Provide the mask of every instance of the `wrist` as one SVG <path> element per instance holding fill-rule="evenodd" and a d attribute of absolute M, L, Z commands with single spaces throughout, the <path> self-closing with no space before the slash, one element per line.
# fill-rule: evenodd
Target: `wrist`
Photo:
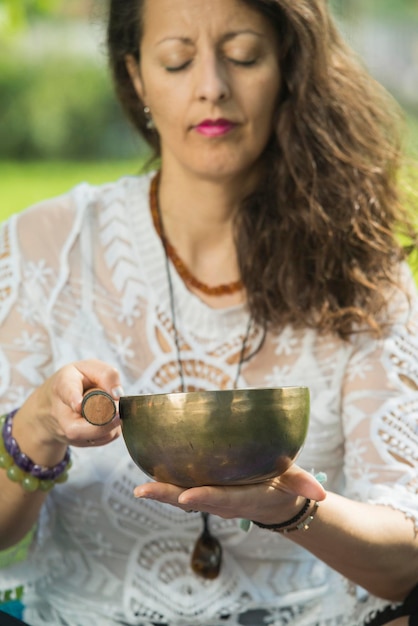
<path fill-rule="evenodd" d="M 296 494 L 282 494 L 284 496 L 274 510 L 269 507 L 268 516 L 266 511 L 262 516 L 260 511 L 260 517 L 253 516 L 258 521 L 253 521 L 255 523 L 259 522 L 260 526 L 267 527 L 271 525 L 275 525 L 287 522 L 287 520 L 292 519 L 305 505 L 307 498 Z"/>
<path fill-rule="evenodd" d="M 300 530 L 308 530 L 309 527 L 314 518 L 318 508 L 318 502 L 312 500 L 307 497 L 299 510 L 291 517 L 284 521 L 270 524 L 266 524 L 255 521 L 252 522 L 258 527 L 272 531 L 285 534 L 289 532 Z"/>
<path fill-rule="evenodd" d="M 42 404 L 38 400 L 37 390 L 32 394 L 18 411 L 13 420 L 13 429 L 12 433 L 19 445 L 22 451 L 26 454 L 36 463 L 43 466 L 53 466 L 61 461 L 68 447 L 67 443 L 56 438 L 47 426 L 50 421 L 49 417 L 42 408 Z"/>
<path fill-rule="evenodd" d="M 39 490 L 44 491 L 48 491 L 57 483 L 61 483 L 66 481 L 68 477 L 68 471 L 71 466 L 70 450 L 67 446 L 64 456 L 60 462 L 52 466 L 47 466 L 36 463 L 26 454 L 21 450 L 19 445 L 12 432 L 13 420 L 17 412 L 17 409 L 8 414 L 0 417 L 0 429 L 1 433 L 0 442 L 0 467 L 6 471 L 7 476 L 12 482 L 19 483 L 26 492 L 33 492 Z"/>

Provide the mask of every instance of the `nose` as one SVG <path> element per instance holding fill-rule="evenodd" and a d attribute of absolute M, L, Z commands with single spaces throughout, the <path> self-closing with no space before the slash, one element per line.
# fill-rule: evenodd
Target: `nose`
<path fill-rule="evenodd" d="M 230 92 L 230 86 L 227 68 L 223 62 L 214 54 L 208 54 L 195 66 L 196 72 L 196 95 L 201 100 L 206 100 L 212 102 L 218 102 L 228 99 Z"/>

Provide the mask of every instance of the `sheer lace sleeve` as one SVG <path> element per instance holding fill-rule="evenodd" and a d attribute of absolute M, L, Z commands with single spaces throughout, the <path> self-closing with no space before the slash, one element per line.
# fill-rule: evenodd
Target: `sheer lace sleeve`
<path fill-rule="evenodd" d="M 72 196 L 68 195 L 35 206 L 20 215 L 16 215 L 2 225 L 0 231 L 0 407 L 2 413 L 20 406 L 32 390 L 52 373 L 52 351 L 50 339 L 50 328 L 49 311 L 54 292 L 63 276 L 68 270 L 68 249 L 74 241 L 78 230 L 77 215 Z"/>
<path fill-rule="evenodd" d="M 356 347 L 350 360 L 343 391 L 343 411 L 346 442 L 345 457 L 346 476 L 348 495 L 359 500 L 388 505 L 400 510 L 413 520 L 418 532 L 418 305 L 416 292 L 410 276 L 406 276 L 410 298 L 407 304 L 407 298 L 399 293 L 394 294 L 390 308 L 391 326 L 382 339 L 373 341 L 360 334 L 355 340 Z"/>

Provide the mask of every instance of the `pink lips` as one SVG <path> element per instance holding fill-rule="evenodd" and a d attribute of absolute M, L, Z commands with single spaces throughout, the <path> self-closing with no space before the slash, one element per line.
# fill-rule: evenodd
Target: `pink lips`
<path fill-rule="evenodd" d="M 235 126 L 235 124 L 225 119 L 219 119 L 215 120 L 205 120 L 195 127 L 195 130 L 202 135 L 209 137 L 217 137 L 222 136 L 230 132 Z"/>

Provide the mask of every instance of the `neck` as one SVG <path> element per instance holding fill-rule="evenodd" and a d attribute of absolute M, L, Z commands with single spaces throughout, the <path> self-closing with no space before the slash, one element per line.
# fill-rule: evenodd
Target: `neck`
<path fill-rule="evenodd" d="M 219 234 L 219 231 L 228 229 L 245 195 L 243 186 L 234 181 L 226 182 L 219 182 L 191 177 L 173 175 L 163 169 L 161 173 L 160 189 L 159 194 L 161 209 L 168 227 L 168 220 L 181 224 L 181 231 L 185 236 L 189 233 L 194 237 L 202 237 L 205 241 L 212 232 Z"/>
<path fill-rule="evenodd" d="M 261 160 L 245 171 L 233 174 L 207 175 L 187 169 L 166 154 L 162 156 L 162 163 L 160 187 L 160 200 L 162 213 L 168 220 L 172 215 L 178 220 L 186 222 L 184 231 L 192 228 L 198 233 L 200 228 L 206 239 L 209 229 L 222 227 L 233 219 L 235 212 L 239 210 L 243 200 L 254 191 L 258 183 L 263 166 Z"/>
<path fill-rule="evenodd" d="M 167 264 L 171 260 L 177 271 L 188 287 L 190 289 L 201 293 L 208 297 L 222 297 L 234 295 L 243 291 L 243 285 L 240 279 L 229 283 L 223 283 L 219 285 L 209 285 L 200 280 L 184 263 L 167 236 L 160 208 L 158 196 L 159 188 L 160 174 L 158 173 L 152 181 L 150 189 L 150 207 L 155 229 L 161 238 L 164 247 Z M 167 265 L 167 272 L 169 269 L 169 265 Z"/>
<path fill-rule="evenodd" d="M 187 177 L 174 177 L 163 168 L 160 178 L 157 196 L 161 218 L 166 239 L 174 248 L 183 263 L 199 281 L 211 286 L 222 285 L 239 282 L 240 277 L 235 246 L 233 220 L 244 195 L 242 187 L 232 181 L 228 184 Z M 244 301 L 242 292 L 231 299 L 228 293 L 228 303 L 223 293 L 222 303 L 214 303 L 210 295 L 208 303 L 217 306 L 228 306 Z M 188 285 L 192 290 L 196 290 L 201 295 L 200 290 Z"/>

